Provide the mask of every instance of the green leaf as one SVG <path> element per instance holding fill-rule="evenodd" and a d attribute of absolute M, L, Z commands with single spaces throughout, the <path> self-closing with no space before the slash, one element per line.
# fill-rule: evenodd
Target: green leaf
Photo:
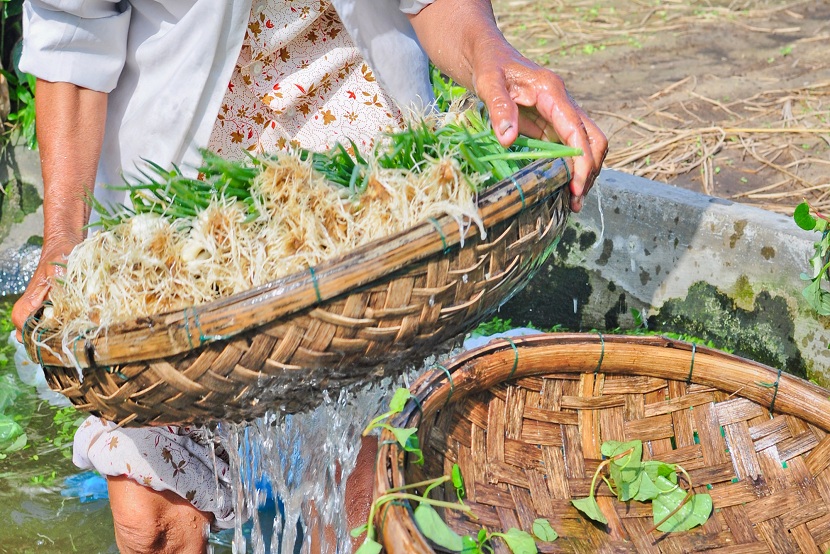
<path fill-rule="evenodd" d="M 572 504 L 580 511 L 592 520 L 605 524 L 609 523 L 608 522 L 598 505 L 595 498 L 592 496 L 576 500 L 572 500 Z"/>
<path fill-rule="evenodd" d="M 830 293 L 821 288 L 820 278 L 816 277 L 801 293 L 813 309 L 820 315 L 830 315 Z"/>
<path fill-rule="evenodd" d="M 0 414 L 0 445 L 15 441 L 18 437 L 24 433 L 23 427 L 11 417 L 4 414 Z"/>
<path fill-rule="evenodd" d="M 696 494 L 666 521 L 659 526 L 658 530 L 662 532 L 684 531 L 705 523 L 712 511 L 712 501 L 709 494 Z M 654 524 L 658 523 L 665 518 L 681 504 L 687 495 L 686 491 L 678 487 L 670 491 L 659 495 L 652 501 Z M 661 488 L 673 486 L 667 479 L 660 476 L 655 484 Z"/>
<path fill-rule="evenodd" d="M 462 554 L 483 554 L 481 548 L 479 544 L 476 540 L 469 536 L 462 536 Z"/>
<path fill-rule="evenodd" d="M 402 412 L 404 408 L 407 401 L 411 396 L 409 389 L 405 388 L 398 388 L 393 396 L 392 400 L 390 402 L 390 412 L 394 413 L 398 413 Z"/>
<path fill-rule="evenodd" d="M 543 518 L 539 518 L 534 520 L 532 528 L 533 534 L 542 541 L 550 542 L 555 540 L 558 538 L 558 534 L 552 527 L 548 519 Z"/>
<path fill-rule="evenodd" d="M 607 441 L 602 444 L 601 451 L 604 456 L 611 458 L 618 456 L 631 450 L 630 454 L 611 461 L 609 469 L 614 484 L 618 489 L 618 493 L 620 501 L 628 501 L 636 495 L 639 487 L 638 482 L 640 473 L 642 454 L 642 441 L 636 440 L 628 442 Z"/>
<path fill-rule="evenodd" d="M 651 460 L 643 462 L 643 469 L 652 480 L 655 481 L 661 476 L 666 478 L 674 484 L 677 483 L 676 465 L 654 460 Z"/>
<path fill-rule="evenodd" d="M 654 483 L 652 479 L 646 471 L 641 471 L 637 491 L 633 497 L 636 500 L 643 502 L 650 500 L 652 500 L 661 494 L 661 492 Z"/>
<path fill-rule="evenodd" d="M 465 488 L 464 480 L 460 468 L 457 464 L 453 464 L 451 475 L 452 483 L 456 490 L 459 501 L 466 495 Z"/>
<path fill-rule="evenodd" d="M 406 448 L 408 442 L 413 434 L 417 432 L 417 428 L 394 428 L 389 428 L 393 434 L 398 442 L 402 447 Z"/>
<path fill-rule="evenodd" d="M 3 452 L 8 453 L 15 452 L 21 450 L 26 447 L 28 440 L 27 434 L 23 433 L 16 438 L 9 446 L 3 448 Z"/>
<path fill-rule="evenodd" d="M 505 533 L 493 533 L 494 536 L 498 536 L 503 539 L 514 554 L 537 554 L 538 552 L 536 545 L 532 536 L 526 532 L 515 528 L 511 528 Z"/>
<path fill-rule="evenodd" d="M 417 507 L 414 512 L 414 518 L 419 529 L 424 535 L 437 545 L 455 552 L 461 552 L 464 548 L 461 536 L 449 528 L 432 506 L 422 502 Z"/>
<path fill-rule="evenodd" d="M 371 539 L 367 538 L 363 543 L 357 550 L 354 554 L 379 554 L 383 549 L 382 545 Z"/>
<path fill-rule="evenodd" d="M 406 444 L 403 445 L 404 451 L 414 454 L 417 458 L 412 462 L 419 465 L 424 464 L 424 458 L 423 453 L 419 446 L 419 442 L 418 438 L 416 434 L 411 434 L 407 439 Z"/>
<path fill-rule="evenodd" d="M 807 202 L 801 202 L 795 209 L 793 216 L 796 224 L 801 228 L 805 230 L 813 230 L 816 225 L 816 218 L 813 217 L 810 212 L 810 208 Z"/>
<path fill-rule="evenodd" d="M 355 528 L 350 531 L 350 535 L 354 538 L 356 538 L 365 533 L 368 529 L 368 524 L 364 524 L 360 526 Z"/>
<path fill-rule="evenodd" d="M 611 462 L 624 467 L 639 467 L 642 459 L 642 441 L 638 440 L 628 441 L 629 442 L 609 441 L 605 441 L 601 447 L 601 453 L 608 458 L 612 458 L 629 450 L 632 450 L 631 454 L 623 457 L 617 460 Z"/>
<path fill-rule="evenodd" d="M 617 465 L 611 464 L 610 469 L 611 477 L 616 485 L 618 498 L 620 501 L 625 502 L 637 497 L 640 489 L 644 473 L 639 467 L 635 471 L 635 476 L 632 481 L 630 477 L 632 472 L 627 470 L 624 477 L 623 472 Z"/>

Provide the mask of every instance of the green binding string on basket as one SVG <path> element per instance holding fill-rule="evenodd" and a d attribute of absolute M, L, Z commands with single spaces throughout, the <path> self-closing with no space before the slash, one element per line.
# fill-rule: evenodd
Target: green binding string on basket
<path fill-rule="evenodd" d="M 604 338 L 601 332 L 597 331 L 601 342 L 601 351 L 599 359 L 596 367 L 594 371 L 594 375 L 597 375 L 601 368 L 601 365 L 603 361 L 605 352 L 605 345 Z"/>
<path fill-rule="evenodd" d="M 382 533 L 385 526 L 385 523 L 389 512 L 392 506 L 396 506 L 404 508 L 410 511 L 412 510 L 411 504 L 407 501 L 403 500 L 396 500 L 398 499 L 390 501 L 385 504 L 380 524 L 378 526 L 378 532 Z"/>
<path fill-rule="evenodd" d="M 42 358 L 41 345 L 41 336 L 46 330 L 42 328 L 38 330 L 38 336 L 36 340 L 37 344 L 37 348 L 36 350 L 39 364 L 42 369 L 44 365 Z"/>
<path fill-rule="evenodd" d="M 506 380 L 511 380 L 517 369 L 519 361 L 519 352 L 517 347 L 514 341 L 507 337 L 501 337 L 510 344 L 514 352 L 514 361 L 513 366 Z"/>
<path fill-rule="evenodd" d="M 184 325 L 187 338 L 189 347 L 192 350 L 194 346 L 189 326 L 189 321 L 188 312 L 189 308 L 185 308 L 183 316 L 184 318 Z"/>
<path fill-rule="evenodd" d="M 774 390 L 769 410 L 771 416 L 773 413 L 775 404 L 779 388 L 780 379 L 782 374 L 782 369 L 779 367 L 776 380 L 773 386 Z"/>
<path fill-rule="evenodd" d="M 311 276 L 312 282 L 316 296 L 317 302 L 323 302 L 320 292 L 318 280 L 317 280 L 315 271 L 313 267 L 309 266 L 309 271 Z"/>
<path fill-rule="evenodd" d="M 692 343 L 691 363 L 689 371 L 686 382 L 687 385 L 690 385 L 692 381 L 693 370 L 696 350 L 696 344 Z"/>
<path fill-rule="evenodd" d="M 451 373 L 446 367 L 441 364 L 436 363 L 434 367 L 439 368 L 444 372 L 448 379 L 450 386 L 450 392 L 446 399 L 443 407 L 446 407 L 454 393 L 454 384 Z"/>
<path fill-rule="evenodd" d="M 414 401 L 415 404 L 419 414 L 421 418 L 423 415 L 422 405 L 420 399 L 415 395 L 410 395 L 410 400 Z"/>
<path fill-rule="evenodd" d="M 77 350 L 77 345 L 78 341 L 84 338 L 82 335 L 77 335 L 74 339 L 72 343 L 72 349 L 73 355 L 76 361 L 78 359 Z"/>
<path fill-rule="evenodd" d="M 446 240 L 446 238 L 440 225 L 438 221 L 434 218 L 428 218 L 428 221 L 434 226 L 440 237 L 443 247 L 443 252 L 445 255 L 450 253 L 450 248 Z"/>
<path fill-rule="evenodd" d="M 526 207 L 526 202 L 524 193 L 520 185 L 513 175 L 511 174 L 510 179 L 517 189 L 519 193 L 521 201 L 521 211 L 524 211 Z"/>
<path fill-rule="evenodd" d="M 192 334 L 189 326 L 190 318 L 187 313 L 191 310 L 193 322 L 199 334 L 199 347 L 205 342 L 212 339 L 215 340 L 221 340 L 227 337 L 217 336 L 210 337 L 206 336 L 200 324 L 198 310 L 194 307 L 189 307 L 184 309 L 184 323 L 190 349 L 194 349 L 194 344 L 192 338 Z"/>

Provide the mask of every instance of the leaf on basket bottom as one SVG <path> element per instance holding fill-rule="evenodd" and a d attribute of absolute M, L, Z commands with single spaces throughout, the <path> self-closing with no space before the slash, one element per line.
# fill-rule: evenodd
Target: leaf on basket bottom
<path fill-rule="evenodd" d="M 580 499 L 572 500 L 572 504 L 579 510 L 588 517 L 603 524 L 608 524 L 608 521 L 600 509 L 594 496 L 591 496 Z"/>
<path fill-rule="evenodd" d="M 532 531 L 534 535 L 541 540 L 549 542 L 556 540 L 558 538 L 558 534 L 552 527 L 548 519 L 539 518 L 533 521 Z"/>
<path fill-rule="evenodd" d="M 441 547 L 446 548 L 455 552 L 461 552 L 464 548 L 461 536 L 451 530 L 436 511 L 436 510 L 427 504 L 422 503 L 417 506 L 414 512 L 414 518 L 420 531 L 433 542 Z"/>
<path fill-rule="evenodd" d="M 678 510 L 657 528 L 660 532 L 667 532 L 686 531 L 706 522 L 712 510 L 712 500 L 709 494 L 694 494 L 690 500 L 677 509 L 687 496 L 687 492 L 678 487 L 668 492 L 661 494 L 652 500 L 653 514 L 655 524 L 661 521 L 674 511 Z M 661 476 L 656 483 L 661 488 L 670 487 L 671 483 Z"/>
<path fill-rule="evenodd" d="M 506 542 L 508 546 L 514 554 L 536 554 L 538 550 L 532 536 L 528 533 L 515 528 L 510 528 L 507 533 L 494 533 L 491 535 L 500 537 Z"/>

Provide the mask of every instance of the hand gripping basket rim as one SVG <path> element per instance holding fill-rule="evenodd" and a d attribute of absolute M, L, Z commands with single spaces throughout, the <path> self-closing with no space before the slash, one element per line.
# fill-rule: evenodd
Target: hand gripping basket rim
<path fill-rule="evenodd" d="M 811 449 L 803 448 L 788 462 L 799 466 L 793 479 L 801 479 L 798 487 L 820 488 L 813 480 L 827 471 L 826 484 L 830 486 L 830 395 L 827 389 L 753 361 L 712 349 L 656 336 L 642 337 L 577 333 L 556 333 L 509 339 L 497 339 L 482 347 L 465 352 L 421 376 L 410 388 L 413 398 L 389 424 L 394 427 L 418 427 L 422 432 L 449 405 L 507 382 L 546 376 L 551 379 L 577 375 L 637 376 L 677 382 L 682 386 L 710 387 L 729 401 L 752 401 L 756 413 L 771 418 L 785 416 L 799 419 L 809 432 L 808 424 L 827 434 L 814 440 Z M 410 501 L 387 502 L 378 510 L 375 521 L 385 552 L 431 554 L 436 551 L 415 524 Z M 389 490 L 406 485 L 408 454 L 399 448 L 393 435 L 385 429 L 381 435 L 375 474 L 375 499 Z M 751 511 L 770 518 L 778 512 L 766 505 Z M 664 533 L 654 532 L 645 551 L 663 552 L 653 546 Z M 769 497 L 785 506 L 793 503 L 784 501 L 784 493 Z M 726 424 L 721 420 L 720 433 L 716 428 L 709 432 L 720 439 Z M 823 508 L 806 517 L 813 519 L 829 512 Z M 444 452 L 451 452 L 451 446 L 442 442 L 438 447 Z M 746 488 L 760 486 L 750 477 Z M 762 542 L 754 544 L 763 551 L 769 546 Z M 740 503 L 749 513 L 748 500 Z M 439 435 L 448 441 L 448 430 Z M 786 472 L 788 466 L 785 462 L 778 465 Z M 421 446 L 430 438 L 421 436 Z M 759 492 L 758 500 L 765 499 Z M 830 520 L 824 526 L 830 528 Z"/>
<path fill-rule="evenodd" d="M 42 309 L 31 316 L 24 328 L 24 342 L 31 357 L 45 368 L 49 385 L 71 399 L 77 407 L 120 422 L 159 424 L 188 423 L 213 419 L 247 419 L 266 410 L 256 392 L 274 383 L 268 379 L 277 375 L 297 400 L 297 387 L 322 388 L 364 378 L 355 368 L 393 361 L 405 350 L 410 358 L 422 348 L 453 337 L 491 312 L 524 285 L 554 248 L 567 216 L 569 169 L 562 160 L 541 160 L 481 193 L 477 204 L 488 233 L 487 242 L 480 240 L 474 228 L 462 227 L 450 216 L 435 218 L 311 268 L 226 299 L 95 330 L 67 342 L 41 324 Z M 395 306 L 390 299 L 408 286 L 422 287 L 402 294 L 413 301 Z M 239 403 L 243 395 L 252 408 L 213 407 L 209 404 Z M 444 301 L 443 307 L 426 302 L 431 290 Z M 410 344 L 406 338 L 420 325 L 416 339 Z M 395 337 L 394 321 L 400 321 L 400 336 Z M 168 414 L 152 414 L 153 410 L 168 410 Z M 337 344 L 319 346 L 331 339 Z M 307 368 L 321 370 L 312 376 Z M 222 367 L 214 371 L 214 361 Z"/>

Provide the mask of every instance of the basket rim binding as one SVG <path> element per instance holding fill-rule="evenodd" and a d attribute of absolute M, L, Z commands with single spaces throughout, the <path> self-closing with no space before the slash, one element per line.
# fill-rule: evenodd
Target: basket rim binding
<path fill-rule="evenodd" d="M 431 417 L 449 403 L 486 390 L 510 380 L 547 375 L 603 373 L 609 375 L 644 376 L 704 385 L 753 401 L 768 411 L 796 417 L 830 432 L 830 397 L 827 390 L 803 379 L 754 361 L 706 347 L 658 336 L 605 335 L 593 333 L 550 333 L 507 339 L 495 339 L 486 345 L 463 353 L 425 373 L 410 386 L 412 397 L 403 410 L 389 422 L 392 427 L 417 427 L 424 415 Z M 376 525 L 386 544 L 399 544 L 405 534 L 409 542 L 407 551 L 426 553 L 435 552 L 414 524 L 403 524 L 404 518 L 412 518 L 412 503 L 405 501 L 399 505 L 388 504 L 378 511 Z M 390 431 L 382 430 L 375 474 L 375 497 L 383 494 L 390 488 L 403 486 L 408 454 L 400 449 Z"/>
<path fill-rule="evenodd" d="M 23 342 L 30 357 L 42 366 L 88 368 L 106 367 L 170 357 L 194 350 L 206 344 L 226 340 L 267 323 L 336 298 L 355 289 L 361 288 L 442 251 L 446 253 L 463 241 L 466 231 L 451 216 L 445 215 L 421 223 L 409 229 L 378 240 L 302 272 L 295 273 L 236 295 L 192 307 L 129 321 L 104 329 L 91 329 L 87 336 L 78 336 L 72 341 L 69 354 L 57 331 L 40 327 L 44 306 L 30 316 L 23 328 Z M 547 159 L 530 164 L 512 176 L 490 187 L 478 197 L 478 209 L 487 229 L 530 207 L 545 201 L 558 192 L 566 194 L 571 172 L 563 159 Z"/>

